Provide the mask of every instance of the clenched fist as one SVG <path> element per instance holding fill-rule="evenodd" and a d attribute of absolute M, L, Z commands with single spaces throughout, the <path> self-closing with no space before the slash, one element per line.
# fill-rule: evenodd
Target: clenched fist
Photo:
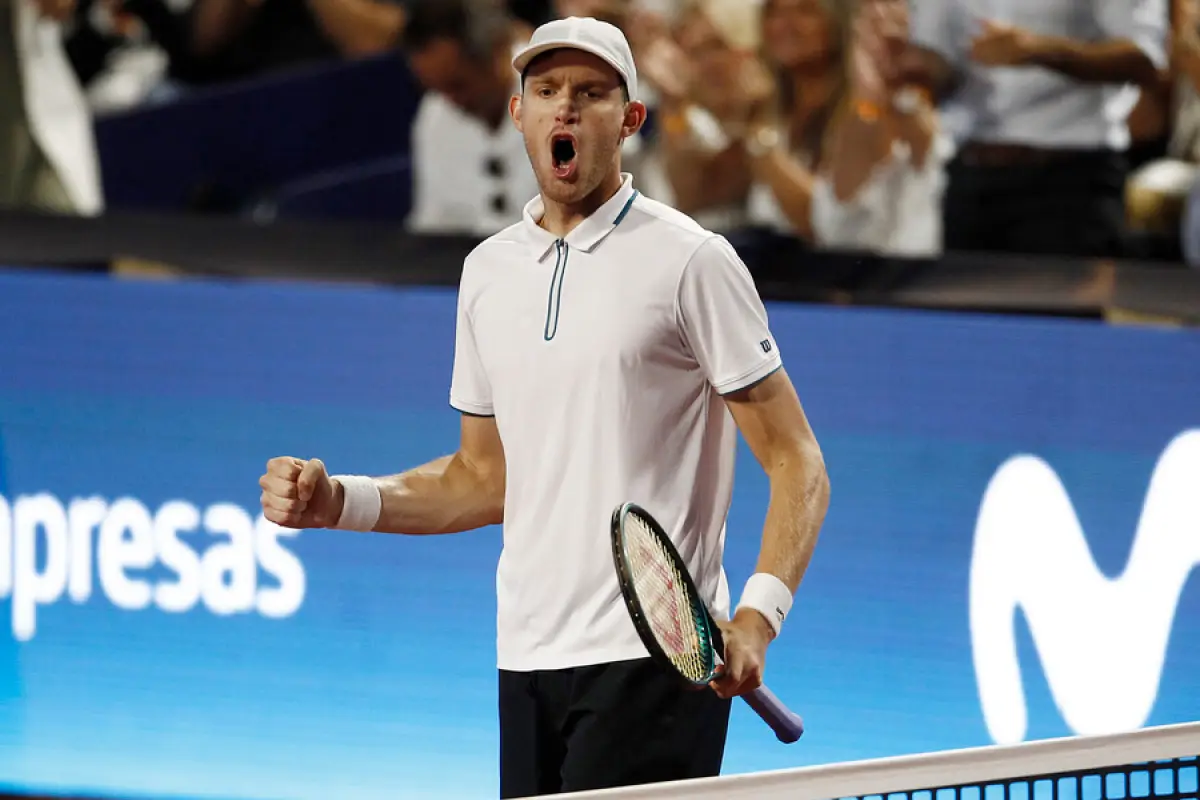
<path fill-rule="evenodd" d="M 341 515 L 344 497 L 341 487 L 331 480 L 322 461 L 318 459 L 304 460 L 292 457 L 277 457 L 268 461 L 266 473 L 259 480 L 262 489 L 261 502 L 266 519 L 282 526 L 292 528 L 324 528 L 334 526 Z"/>

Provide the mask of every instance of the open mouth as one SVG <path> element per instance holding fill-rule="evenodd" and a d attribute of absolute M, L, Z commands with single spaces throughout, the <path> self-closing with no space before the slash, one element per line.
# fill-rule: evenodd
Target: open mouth
<path fill-rule="evenodd" d="M 551 143 L 551 153 L 555 175 L 561 179 L 569 178 L 575 172 L 577 151 L 574 138 L 567 133 L 553 136 Z"/>

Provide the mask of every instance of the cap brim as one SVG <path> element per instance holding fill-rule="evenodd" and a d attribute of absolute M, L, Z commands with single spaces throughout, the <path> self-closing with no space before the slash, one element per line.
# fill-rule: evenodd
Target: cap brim
<path fill-rule="evenodd" d="M 531 61 L 544 53 L 562 49 L 570 49 L 585 52 L 598 57 L 614 69 L 621 78 L 623 83 L 627 83 L 627 79 L 619 65 L 607 54 L 599 48 L 594 48 L 574 40 L 555 40 L 541 43 L 521 51 L 513 60 L 512 65 L 519 74 L 523 74 Z"/>

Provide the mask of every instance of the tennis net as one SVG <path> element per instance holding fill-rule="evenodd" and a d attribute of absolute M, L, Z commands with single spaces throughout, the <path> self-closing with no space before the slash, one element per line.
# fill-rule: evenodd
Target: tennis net
<path fill-rule="evenodd" d="M 1066 738 L 800 768 L 796 769 L 564 795 L 579 800 L 776 800 L 1021 800 L 1200 800 L 1200 722 L 1180 725 L 1153 727 L 1121 734 Z"/>

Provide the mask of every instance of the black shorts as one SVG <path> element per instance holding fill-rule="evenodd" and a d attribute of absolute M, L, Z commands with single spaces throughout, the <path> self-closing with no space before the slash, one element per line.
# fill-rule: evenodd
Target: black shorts
<path fill-rule="evenodd" d="M 501 798 L 511 798 L 713 776 L 720 773 L 731 705 L 708 688 L 690 689 L 679 677 L 646 659 L 551 671 L 499 673 L 500 766 Z"/>

